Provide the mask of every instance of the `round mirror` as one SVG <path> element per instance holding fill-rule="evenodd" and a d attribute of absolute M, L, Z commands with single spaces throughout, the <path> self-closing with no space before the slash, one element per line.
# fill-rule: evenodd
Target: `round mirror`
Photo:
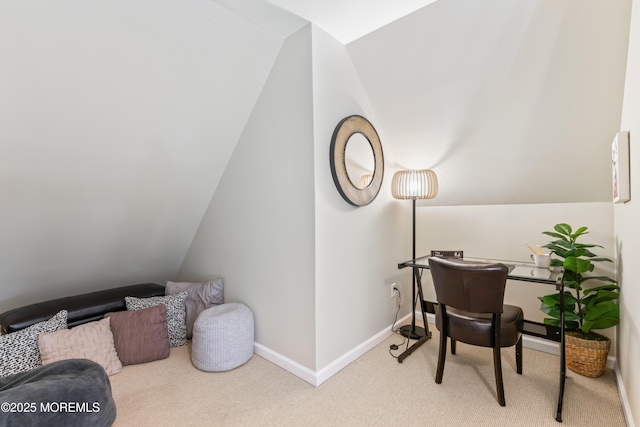
<path fill-rule="evenodd" d="M 332 174 L 335 185 L 342 197 L 349 203 L 355 206 L 365 206 L 375 199 L 381 187 L 384 170 L 384 162 L 382 148 L 378 135 L 371 123 L 365 117 L 354 115 L 341 120 L 335 128 L 332 138 L 330 152 L 330 161 Z"/>
<path fill-rule="evenodd" d="M 375 161 L 371 145 L 365 136 L 359 133 L 355 133 L 349 139 L 346 144 L 345 151 L 345 165 L 348 177 L 351 183 L 359 189 L 363 189 L 369 185 L 373 176 L 375 165 Z"/>

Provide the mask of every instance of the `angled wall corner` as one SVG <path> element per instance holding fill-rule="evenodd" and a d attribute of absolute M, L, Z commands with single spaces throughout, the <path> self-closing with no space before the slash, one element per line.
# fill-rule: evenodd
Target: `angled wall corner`
<path fill-rule="evenodd" d="M 398 203 L 394 203 L 390 193 L 391 172 L 387 166 L 393 162 L 393 144 L 385 138 L 385 130 L 380 124 L 346 47 L 321 29 L 313 25 L 313 106 L 315 156 L 314 161 L 315 169 L 316 299 L 317 369 L 322 370 L 349 352 L 360 347 L 365 339 L 376 336 L 392 323 L 396 308 L 389 296 L 389 283 L 402 281 L 404 275 L 397 270 L 397 264 L 405 255 L 404 224 L 404 211 Z M 370 204 L 357 208 L 348 204 L 339 194 L 332 179 L 329 162 L 331 137 L 335 127 L 343 118 L 354 114 L 362 115 L 372 123 L 380 137 L 385 160 L 385 174 L 380 192 Z"/>
<path fill-rule="evenodd" d="M 13 285 L 0 287 L 0 311 L 41 300 L 127 284 L 165 281 L 174 279 L 281 44 L 280 39 L 214 2 L 158 0 L 152 3 L 143 1 L 86 3 L 78 0 L 61 0 L 53 4 L 37 2 L 2 2 L 0 33 L 0 55 L 9 66 L 2 67 L 0 83 L 0 132 L 3 208 L 0 229 L 1 282 Z"/>
<path fill-rule="evenodd" d="M 309 369 L 315 369 L 315 272 L 313 131 L 311 69 L 311 34 L 308 25 L 285 40 L 231 157 L 180 270 L 180 280 L 201 280 L 220 275 L 225 283 L 225 302 L 244 302 L 253 310 L 256 322 L 255 339 L 258 344 Z"/>

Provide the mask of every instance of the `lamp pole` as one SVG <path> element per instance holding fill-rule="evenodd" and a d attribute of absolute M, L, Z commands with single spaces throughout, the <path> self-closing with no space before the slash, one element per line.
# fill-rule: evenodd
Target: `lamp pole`
<path fill-rule="evenodd" d="M 416 321 L 415 311 L 416 301 L 416 272 L 414 267 L 412 274 L 412 320 L 411 325 L 406 325 L 400 328 L 400 333 L 407 338 L 414 340 L 418 340 L 426 335 L 424 328 L 416 327 L 415 321 Z M 412 259 L 415 260 L 416 256 L 416 197 L 412 197 Z"/>

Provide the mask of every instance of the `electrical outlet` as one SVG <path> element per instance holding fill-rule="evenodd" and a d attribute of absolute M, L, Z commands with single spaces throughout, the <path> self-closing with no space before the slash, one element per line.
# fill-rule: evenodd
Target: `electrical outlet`
<path fill-rule="evenodd" d="M 390 293 L 391 291 L 390 297 L 393 298 L 396 296 L 397 292 L 397 285 L 396 283 L 392 283 L 390 286 Z"/>

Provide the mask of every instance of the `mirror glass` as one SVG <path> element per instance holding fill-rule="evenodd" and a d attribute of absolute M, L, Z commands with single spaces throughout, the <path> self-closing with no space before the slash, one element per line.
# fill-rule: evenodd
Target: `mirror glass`
<path fill-rule="evenodd" d="M 371 145 L 365 136 L 360 133 L 354 133 L 348 140 L 345 147 L 345 165 L 349 180 L 357 189 L 362 189 L 369 185 L 375 168 L 375 159 L 373 150 Z M 368 180 L 364 175 L 369 175 Z"/>
<path fill-rule="evenodd" d="M 331 138 L 330 153 L 330 160 L 331 174 L 336 188 L 345 201 L 354 206 L 366 206 L 375 199 L 381 188 L 384 172 L 384 161 L 382 147 L 379 137 L 372 124 L 364 117 L 357 115 L 352 115 L 341 120 L 336 127 Z"/>

